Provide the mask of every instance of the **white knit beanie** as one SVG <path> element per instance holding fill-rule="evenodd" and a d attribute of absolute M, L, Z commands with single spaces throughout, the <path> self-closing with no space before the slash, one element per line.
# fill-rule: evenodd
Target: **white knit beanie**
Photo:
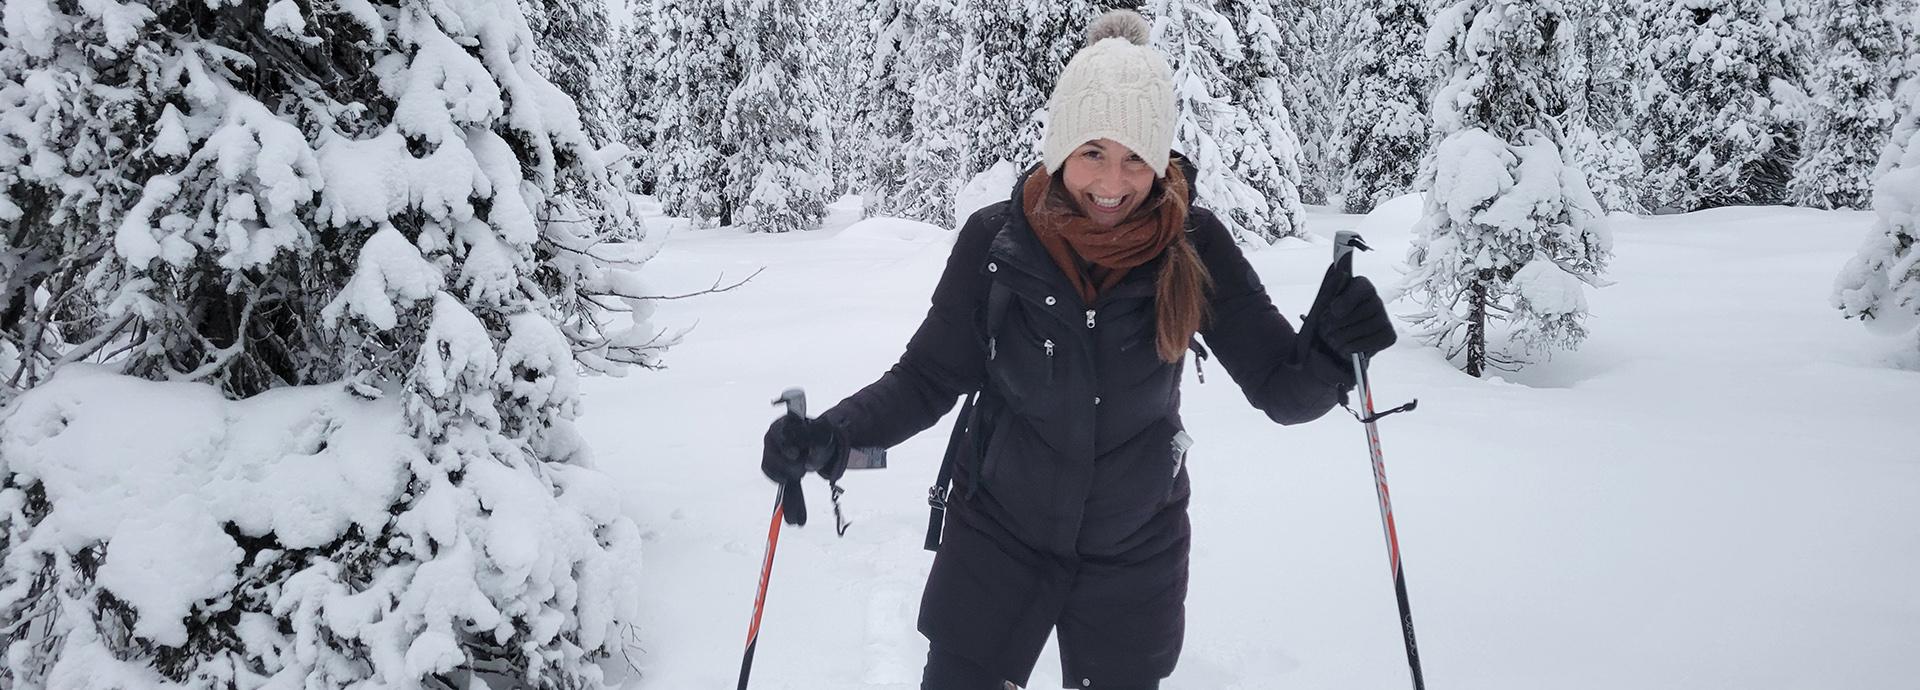
<path fill-rule="evenodd" d="M 1172 85 L 1172 72 L 1164 56 L 1148 45 L 1150 30 L 1145 19 L 1131 10 L 1112 10 L 1095 20 L 1089 28 L 1087 45 L 1075 54 L 1059 77 L 1049 102 L 1049 123 L 1042 143 L 1043 163 L 1049 174 L 1056 173 L 1070 154 L 1081 145 L 1104 137 L 1130 148 L 1152 167 L 1156 176 L 1164 176 L 1175 134 L 1176 108 Z"/>

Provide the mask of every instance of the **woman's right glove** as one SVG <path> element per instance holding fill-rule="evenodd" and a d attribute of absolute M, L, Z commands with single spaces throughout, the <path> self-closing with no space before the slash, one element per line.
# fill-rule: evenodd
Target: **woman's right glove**
<path fill-rule="evenodd" d="M 764 438 L 762 469 L 766 477 L 784 486 L 783 498 L 785 521 L 799 527 L 806 523 L 807 513 L 800 481 L 808 472 L 815 472 L 832 482 L 844 474 L 848 461 L 848 447 L 839 429 L 829 422 L 787 414 L 774 420 Z"/>

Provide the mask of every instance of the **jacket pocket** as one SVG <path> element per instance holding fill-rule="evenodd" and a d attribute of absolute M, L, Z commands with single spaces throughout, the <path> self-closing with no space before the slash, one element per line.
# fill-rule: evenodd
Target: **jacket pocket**
<path fill-rule="evenodd" d="M 1071 342 L 1041 314 L 1034 313 L 1023 303 L 1007 315 L 1006 321 L 990 342 L 987 366 L 989 386 L 1003 397 L 1010 410 L 1034 420 L 1056 422 L 1061 414 L 1061 394 L 1057 387 L 1068 376 L 1062 359 L 1067 357 Z"/>

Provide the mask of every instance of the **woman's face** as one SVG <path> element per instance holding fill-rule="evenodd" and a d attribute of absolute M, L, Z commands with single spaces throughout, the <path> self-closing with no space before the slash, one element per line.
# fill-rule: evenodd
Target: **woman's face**
<path fill-rule="evenodd" d="M 1066 160 L 1063 166 L 1063 181 L 1070 196 L 1090 218 L 1101 225 L 1114 226 L 1129 217 L 1149 195 L 1156 177 L 1154 172 L 1144 160 L 1126 147 L 1109 139 L 1099 139 L 1082 144 Z"/>

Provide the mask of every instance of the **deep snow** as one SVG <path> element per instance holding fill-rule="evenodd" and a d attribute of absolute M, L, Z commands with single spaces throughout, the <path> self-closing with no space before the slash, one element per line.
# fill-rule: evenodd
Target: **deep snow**
<path fill-rule="evenodd" d="M 1589 292 L 1592 337 L 1583 348 L 1516 373 L 1475 381 L 1409 339 L 1377 358 L 1372 375 L 1382 407 L 1418 397 L 1420 410 L 1385 421 L 1381 429 L 1426 677 L 1434 689 L 1912 688 L 1920 641 L 1920 475 L 1920 374 L 1892 364 L 1900 339 L 1876 337 L 1826 304 L 1833 278 L 1871 223 L 1870 213 L 1738 207 L 1678 216 L 1614 218 L 1613 287 Z M 661 304 L 654 322 L 669 329 L 698 323 L 659 372 L 588 381 L 582 428 L 646 536 L 642 625 L 632 656 L 635 688 L 731 687 L 739 668 L 774 487 L 758 474 L 759 440 L 782 388 L 803 385 L 820 411 L 889 368 L 918 322 L 948 249 L 948 231 L 886 218 L 853 224 L 858 207 L 842 202 L 823 231 L 770 236 L 679 228 L 647 270 L 660 293 L 679 293 L 767 269 L 734 292 Z M 1166 688 L 1408 688 L 1362 427 L 1338 410 L 1307 426 L 1277 427 L 1249 407 L 1222 369 L 1209 366 L 1204 386 L 1187 374 L 1185 418 L 1197 443 L 1192 461 L 1194 550 L 1186 653 Z M 755 665 L 753 688 L 914 688 L 926 648 L 913 620 L 931 555 L 920 550 L 926 492 L 945 440 L 946 422 L 892 450 L 892 468 L 843 479 L 851 531 L 835 539 L 823 483 L 809 480 L 815 524 L 783 532 Z M 1356 225 L 1379 251 L 1358 257 L 1359 273 L 1394 283 L 1419 200 L 1404 197 L 1368 218 L 1313 212 L 1308 229 L 1319 238 Z M 1304 312 L 1331 250 L 1320 240 L 1287 242 L 1249 254 L 1285 314 Z M 1056 652 L 1047 650 L 1029 686 L 1061 687 Z"/>

